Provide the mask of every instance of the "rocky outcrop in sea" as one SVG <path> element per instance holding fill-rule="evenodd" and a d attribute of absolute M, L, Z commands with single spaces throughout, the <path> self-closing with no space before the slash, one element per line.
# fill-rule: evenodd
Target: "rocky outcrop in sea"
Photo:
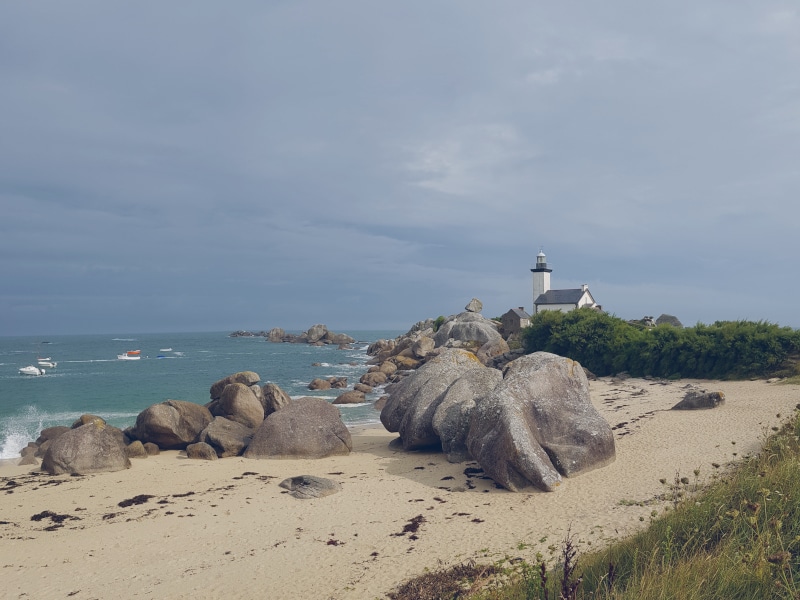
<path fill-rule="evenodd" d="M 262 331 L 254 333 L 244 330 L 239 330 L 229 334 L 229 337 L 265 337 L 269 342 L 278 343 L 303 343 L 315 345 L 322 345 L 331 344 L 343 346 L 353 343 L 356 340 L 347 334 L 330 332 L 325 324 L 316 324 L 307 330 L 299 334 L 294 334 L 288 333 L 281 328 L 274 328 L 267 331 Z"/>

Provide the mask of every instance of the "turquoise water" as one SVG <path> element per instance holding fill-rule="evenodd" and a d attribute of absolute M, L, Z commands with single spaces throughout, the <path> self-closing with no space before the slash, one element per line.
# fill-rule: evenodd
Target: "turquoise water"
<path fill-rule="evenodd" d="M 230 338 L 228 332 L 119 335 L 55 336 L 46 338 L 0 337 L 0 459 L 18 457 L 20 449 L 37 437 L 43 428 L 55 425 L 69 425 L 83 413 L 92 413 L 105 418 L 110 424 L 123 428 L 134 424 L 137 415 L 148 406 L 170 399 L 188 400 L 200 404 L 208 403 L 210 385 L 228 375 L 246 369 L 260 374 L 262 384 L 269 382 L 277 384 L 292 397 L 315 396 L 333 401 L 343 390 L 309 391 L 307 385 L 315 377 L 348 377 L 349 390 L 366 370 L 367 344 L 381 338 L 395 338 L 400 331 L 343 331 L 358 340 L 349 351 L 331 345 L 319 347 L 302 344 L 279 344 L 267 342 L 264 338 Z M 339 406 L 343 420 L 348 426 L 379 422 L 379 413 L 371 406 L 382 392 L 377 389 L 364 404 Z M 19 375 L 19 368 L 36 364 L 39 357 L 57 362 L 56 368 L 46 368 L 43 376 Z M 118 360 L 116 356 L 130 350 L 140 350 L 142 359 L 136 361 Z"/>

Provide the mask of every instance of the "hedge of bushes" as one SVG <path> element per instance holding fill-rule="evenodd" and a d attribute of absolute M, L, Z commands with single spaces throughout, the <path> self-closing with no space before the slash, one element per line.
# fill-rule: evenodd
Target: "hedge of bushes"
<path fill-rule="evenodd" d="M 795 360 L 800 354 L 800 331 L 761 321 L 718 321 L 710 325 L 699 324 L 693 327 L 680 328 L 665 324 L 650 328 L 592 309 L 584 308 L 566 313 L 558 311 L 544 311 L 533 316 L 529 327 L 524 328 L 521 335 L 525 352 L 547 351 L 574 359 L 598 376 L 606 376 L 625 371 L 636 377 L 736 379 L 781 375 L 795 375 Z"/>

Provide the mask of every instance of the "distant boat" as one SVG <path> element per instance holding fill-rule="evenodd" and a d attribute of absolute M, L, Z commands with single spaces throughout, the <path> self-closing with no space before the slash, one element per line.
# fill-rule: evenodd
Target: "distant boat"
<path fill-rule="evenodd" d="M 45 374 L 45 370 L 32 365 L 30 365 L 19 369 L 19 373 L 23 375 L 30 375 L 37 376 Z"/>
<path fill-rule="evenodd" d="M 170 348 L 163 348 L 159 350 L 162 352 L 171 352 L 172 350 L 171 346 Z"/>
<path fill-rule="evenodd" d="M 139 360 L 141 351 L 139 350 L 135 350 L 133 351 L 128 351 L 123 354 L 117 355 L 118 360 Z"/>
<path fill-rule="evenodd" d="M 39 367 L 43 367 L 54 368 L 57 366 L 57 363 L 53 361 L 50 357 L 42 358 L 37 358 L 37 359 Z"/>

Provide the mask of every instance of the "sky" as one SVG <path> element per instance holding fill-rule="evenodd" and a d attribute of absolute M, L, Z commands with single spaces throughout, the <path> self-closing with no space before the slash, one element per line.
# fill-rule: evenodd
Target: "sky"
<path fill-rule="evenodd" d="M 554 290 L 585 285 L 607 312 L 628 320 L 669 313 L 688 326 L 720 320 L 761 320 L 800 329 L 797 225 L 800 220 L 800 5 L 795 1 L 544 1 L 409 0 L 391 3 L 368 0 L 217 1 L 11 0 L 0 3 L 0 335 L 34 335 L 304 329 L 321 322 L 333 330 L 406 329 L 419 320 L 459 313 L 474 296 L 488 318 L 533 305 L 531 268 L 540 249 L 546 253 Z"/>

